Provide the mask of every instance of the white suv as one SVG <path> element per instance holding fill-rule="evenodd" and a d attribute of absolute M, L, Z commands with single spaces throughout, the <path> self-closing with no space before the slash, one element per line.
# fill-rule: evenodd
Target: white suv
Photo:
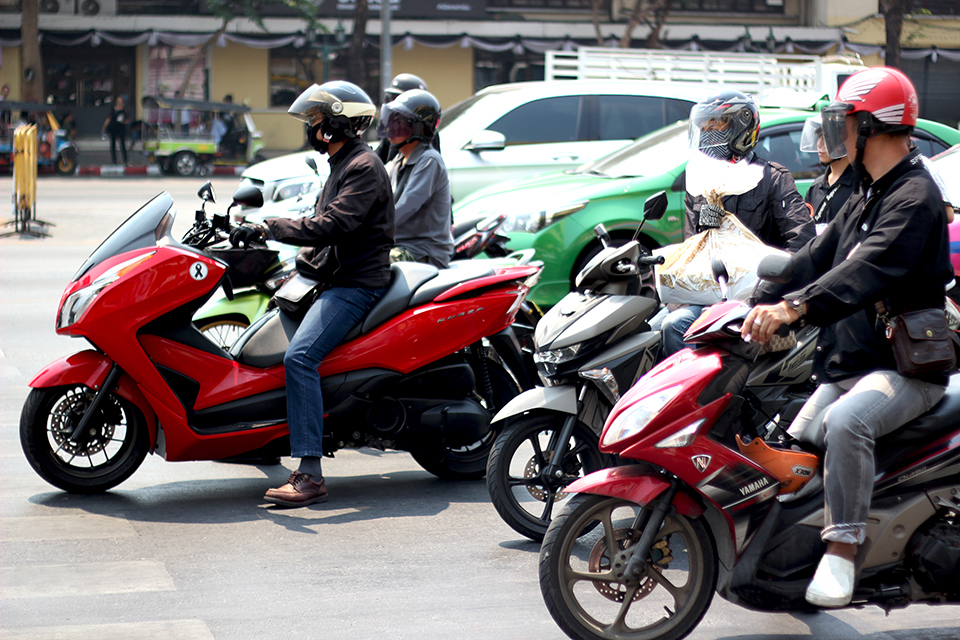
<path fill-rule="evenodd" d="M 450 176 L 452 197 L 457 201 L 485 186 L 520 177 L 575 167 L 624 147 L 635 139 L 671 123 L 688 118 L 692 105 L 716 89 L 703 85 L 684 85 L 666 82 L 578 81 L 531 82 L 491 86 L 445 111 L 441 119 L 440 134 L 441 151 Z"/>
<path fill-rule="evenodd" d="M 674 122 L 688 118 L 692 106 L 717 87 L 661 82 L 601 81 L 568 81 L 518 83 L 490 86 L 443 112 L 439 132 L 442 155 L 450 176 L 452 197 L 458 201 L 480 188 L 511 179 L 574 167 L 622 148 L 637 138 Z M 317 176 L 304 162 L 307 151 L 257 163 L 241 173 L 241 182 L 262 187 L 266 202 L 276 202 L 319 188 L 329 171 L 327 159 L 313 152 L 321 175 Z"/>

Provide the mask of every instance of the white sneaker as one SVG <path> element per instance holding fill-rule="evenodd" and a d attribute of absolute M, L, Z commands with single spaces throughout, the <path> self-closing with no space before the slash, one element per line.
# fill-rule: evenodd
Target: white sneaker
<path fill-rule="evenodd" d="M 851 602 L 855 584 L 855 569 L 853 561 L 834 555 L 823 555 L 814 577 L 806 591 L 805 598 L 809 603 L 817 606 L 835 608 L 846 606 Z"/>

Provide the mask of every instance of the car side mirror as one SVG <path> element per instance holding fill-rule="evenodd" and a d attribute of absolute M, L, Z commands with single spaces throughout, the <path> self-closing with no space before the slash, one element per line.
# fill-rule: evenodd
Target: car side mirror
<path fill-rule="evenodd" d="M 495 131 L 487 130 L 483 130 L 474 135 L 466 147 L 467 150 L 475 152 L 503 150 L 506 146 L 506 139 L 503 134 Z"/>
<path fill-rule="evenodd" d="M 757 272 L 758 277 L 762 280 L 780 284 L 786 284 L 793 278 L 793 263 L 791 257 L 786 255 L 772 254 L 761 259 L 758 265 Z"/>
<path fill-rule="evenodd" d="M 645 200 L 643 218 L 646 220 L 658 220 L 662 219 L 666 211 L 668 203 L 667 196 L 665 191 L 661 191 L 652 195 Z"/>
<path fill-rule="evenodd" d="M 216 203 L 214 191 L 211 182 L 207 181 L 201 187 L 198 192 L 198 195 L 203 202 L 207 202 L 207 201 Z"/>
<path fill-rule="evenodd" d="M 239 204 L 244 207 L 255 208 L 262 207 L 264 203 L 263 194 L 259 187 L 251 185 L 243 185 L 233 194 L 233 205 Z"/>

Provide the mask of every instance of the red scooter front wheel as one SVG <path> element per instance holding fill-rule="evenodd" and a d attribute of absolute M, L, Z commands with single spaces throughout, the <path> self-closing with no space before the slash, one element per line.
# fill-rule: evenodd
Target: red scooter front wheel
<path fill-rule="evenodd" d="M 71 493 L 91 494 L 106 491 L 127 479 L 142 463 L 149 449 L 148 431 L 138 409 L 128 401 L 113 393 L 105 398 L 83 432 L 74 438 L 74 432 L 97 392 L 83 385 L 32 389 L 21 412 L 20 436 L 22 448 L 28 461 L 37 473 L 50 484 Z"/>
<path fill-rule="evenodd" d="M 639 580 L 627 581 L 620 575 L 631 556 L 630 547 L 638 542 L 643 532 L 637 525 L 641 510 L 639 505 L 622 499 L 588 494 L 579 494 L 571 498 L 549 526 L 540 554 L 540 582 L 542 595 L 553 618 L 568 636 L 577 640 L 679 640 L 691 632 L 703 617 L 711 603 L 718 575 L 717 560 L 712 537 L 700 520 L 693 520 L 674 512 L 668 514 L 657 534 Z"/>

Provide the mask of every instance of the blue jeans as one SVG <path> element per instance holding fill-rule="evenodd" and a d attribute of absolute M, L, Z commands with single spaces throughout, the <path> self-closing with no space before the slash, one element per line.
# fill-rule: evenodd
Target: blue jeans
<path fill-rule="evenodd" d="M 813 393 L 789 428 L 790 435 L 826 449 L 824 464 L 825 526 L 821 534 L 822 540 L 861 545 L 865 539 L 867 520 L 875 478 L 875 439 L 892 432 L 932 408 L 946 392 L 943 386 L 901 376 L 894 371 L 877 371 L 858 378 L 823 384 Z"/>
<path fill-rule="evenodd" d="M 700 316 L 704 306 L 689 305 L 670 312 L 666 306 L 649 322 L 651 329 L 661 331 L 662 357 L 666 357 L 690 346 L 683 342 L 683 336 L 696 319 Z"/>
<path fill-rule="evenodd" d="M 324 290 L 308 311 L 292 339 L 284 357 L 291 455 L 296 458 L 307 456 L 322 457 L 323 423 L 323 400 L 318 369 L 323 359 L 342 341 L 344 337 L 366 314 L 383 294 L 386 288 L 374 289 L 337 287 Z"/>

